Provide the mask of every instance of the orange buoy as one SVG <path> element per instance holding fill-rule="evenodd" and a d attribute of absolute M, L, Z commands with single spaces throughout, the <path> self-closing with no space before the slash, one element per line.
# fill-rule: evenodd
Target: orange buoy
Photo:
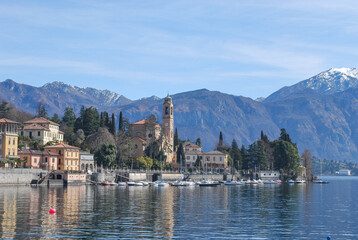
<path fill-rule="evenodd" d="M 50 209 L 49 212 L 49 214 L 53 214 L 52 215 L 56 214 L 56 210 L 54 209 Z"/>

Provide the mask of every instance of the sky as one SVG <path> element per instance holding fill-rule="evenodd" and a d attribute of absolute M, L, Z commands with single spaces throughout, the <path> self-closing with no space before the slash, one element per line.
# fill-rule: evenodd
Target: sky
<path fill-rule="evenodd" d="M 164 97 L 168 93 L 172 94 L 205 88 L 210 90 L 254 98 L 265 97 L 285 86 L 289 86 L 331 68 L 350 67 L 358 67 L 358 2 L 354 0 L 333 1 L 329 0 L 269 0 L 215 0 L 184 0 L 178 1 L 158 0 L 133 0 L 97 1 L 87 0 L 35 1 L 1 0 L 0 9 L 0 81 L 11 79 L 17 82 L 39 87 L 49 82 L 58 81 L 81 87 L 89 87 L 112 90 L 133 100 L 154 95 Z"/>

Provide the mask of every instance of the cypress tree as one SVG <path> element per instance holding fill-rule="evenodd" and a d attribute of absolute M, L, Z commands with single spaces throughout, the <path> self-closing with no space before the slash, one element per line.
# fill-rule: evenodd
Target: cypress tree
<path fill-rule="evenodd" d="M 123 131 L 123 118 L 122 111 L 120 111 L 119 120 L 118 132 L 119 131 Z"/>
<path fill-rule="evenodd" d="M 240 153 L 241 151 L 242 161 L 242 169 L 247 170 L 249 169 L 249 164 L 250 160 L 249 155 L 245 146 L 243 145 L 242 145 L 241 149 Z"/>
<path fill-rule="evenodd" d="M 197 138 L 196 142 L 196 146 L 197 145 L 201 147 L 201 139 L 199 138 Z"/>
<path fill-rule="evenodd" d="M 238 170 L 241 168 L 242 168 L 242 158 L 240 150 L 235 139 L 233 139 L 231 148 L 230 153 L 231 159 L 232 157 L 234 167 Z"/>
<path fill-rule="evenodd" d="M 110 132 L 114 135 L 116 135 L 116 131 L 115 118 L 114 113 L 112 113 L 111 125 Z"/>
<path fill-rule="evenodd" d="M 177 145 L 178 147 L 179 141 L 177 128 L 175 128 L 174 141 L 174 150 Z"/>
<path fill-rule="evenodd" d="M 104 116 L 102 111 L 100 114 L 100 127 L 104 127 Z"/>
<path fill-rule="evenodd" d="M 219 141 L 217 146 L 217 150 L 219 151 L 222 151 L 223 149 L 223 135 L 221 131 L 220 130 Z"/>

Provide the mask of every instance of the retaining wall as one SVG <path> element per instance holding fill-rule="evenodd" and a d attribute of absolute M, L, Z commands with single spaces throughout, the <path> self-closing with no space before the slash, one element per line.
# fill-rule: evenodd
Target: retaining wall
<path fill-rule="evenodd" d="M 39 179 L 39 174 L 41 173 L 45 176 L 48 172 L 41 169 L 18 169 L 14 168 L 12 169 L 0 169 L 0 184 L 30 184 L 32 179 Z"/>

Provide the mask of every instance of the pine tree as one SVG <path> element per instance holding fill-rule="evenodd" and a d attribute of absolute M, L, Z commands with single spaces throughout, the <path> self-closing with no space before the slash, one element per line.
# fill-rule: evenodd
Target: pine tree
<path fill-rule="evenodd" d="M 63 122 L 69 127 L 73 127 L 75 123 L 76 119 L 76 116 L 73 109 L 74 108 L 66 107 L 63 118 L 62 119 Z"/>
<path fill-rule="evenodd" d="M 87 108 L 84 113 L 83 124 L 83 128 L 84 132 L 86 135 L 87 136 L 97 131 L 100 125 L 100 119 L 99 114 L 96 108 L 90 107 L 91 108 Z"/>
<path fill-rule="evenodd" d="M 286 131 L 284 127 L 283 129 L 282 127 L 279 139 L 280 140 L 286 141 L 292 143 L 292 142 L 289 135 Z"/>
<path fill-rule="evenodd" d="M 52 121 L 56 123 L 60 124 L 61 121 L 57 113 L 54 113 L 53 117 L 51 118 L 51 122 Z"/>
<path fill-rule="evenodd" d="M 7 102 L 3 100 L 2 101 L 0 105 L 0 118 L 6 118 L 9 111 L 10 111 L 10 107 L 8 107 L 8 102 Z"/>

